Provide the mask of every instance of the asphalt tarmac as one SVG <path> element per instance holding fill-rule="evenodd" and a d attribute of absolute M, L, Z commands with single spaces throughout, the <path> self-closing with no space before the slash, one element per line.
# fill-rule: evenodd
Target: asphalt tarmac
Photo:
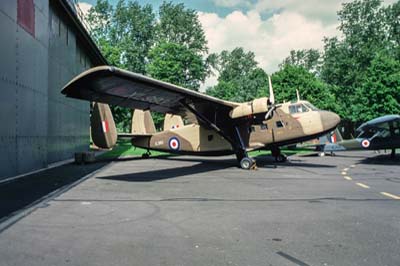
<path fill-rule="evenodd" d="M 258 157 L 259 170 L 247 171 L 236 168 L 233 156 L 209 159 L 190 157 L 173 157 L 168 159 L 124 160 L 111 163 L 91 177 L 60 194 L 38 205 L 27 214 L 11 223 L 0 232 L 0 265 L 36 266 L 61 265 L 174 265 L 289 265 L 336 265 L 340 266 L 353 265 L 400 265 L 400 160 L 391 161 L 388 157 L 370 152 L 347 152 L 334 157 L 291 157 L 287 163 L 276 164 L 268 157 Z"/>

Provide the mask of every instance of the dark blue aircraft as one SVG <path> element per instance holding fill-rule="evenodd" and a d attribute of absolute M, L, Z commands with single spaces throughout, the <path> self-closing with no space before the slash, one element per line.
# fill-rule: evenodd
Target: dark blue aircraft
<path fill-rule="evenodd" d="M 394 158 L 396 153 L 396 149 L 400 147 L 400 115 L 387 115 L 385 116 L 379 117 L 362 124 L 356 131 L 357 137 L 354 139 L 344 140 L 334 143 L 329 143 L 324 146 L 323 151 L 326 152 L 342 151 L 347 150 L 372 150 L 391 149 L 391 157 Z"/>

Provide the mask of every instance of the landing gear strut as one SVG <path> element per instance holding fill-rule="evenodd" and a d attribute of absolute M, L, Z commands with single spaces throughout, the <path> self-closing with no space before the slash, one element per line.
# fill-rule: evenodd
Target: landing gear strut
<path fill-rule="evenodd" d="M 391 152 L 391 159 L 395 159 L 396 155 L 396 149 L 392 149 Z"/>
<path fill-rule="evenodd" d="M 278 162 L 283 162 L 287 161 L 287 157 L 281 153 L 281 149 L 280 151 L 279 147 L 274 147 L 271 149 L 271 153 L 274 158 L 275 156 L 275 161 Z"/>
<path fill-rule="evenodd" d="M 257 168 L 255 159 L 249 157 L 239 131 L 237 127 L 235 127 L 235 137 L 237 145 L 236 144 L 234 148 L 235 150 L 236 156 L 241 168 L 244 169 L 249 170 L 253 170 Z"/>
<path fill-rule="evenodd" d="M 148 159 L 150 157 L 151 153 L 148 149 L 147 152 L 142 154 L 142 158 L 144 159 Z"/>

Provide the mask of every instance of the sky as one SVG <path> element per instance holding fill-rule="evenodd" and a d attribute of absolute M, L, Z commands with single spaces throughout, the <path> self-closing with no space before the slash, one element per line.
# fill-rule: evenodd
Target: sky
<path fill-rule="evenodd" d="M 255 52 L 255 59 L 259 62 L 259 66 L 270 74 L 278 70 L 278 66 L 289 54 L 290 50 L 308 49 L 312 48 L 317 49 L 323 49 L 323 37 L 339 36 L 337 12 L 341 9 L 342 4 L 351 0 L 191 0 L 187 1 L 171 0 L 175 3 L 184 3 L 186 7 L 196 10 L 205 32 L 210 53 L 218 53 L 224 50 L 232 50 L 237 47 L 242 47 L 247 51 Z M 140 0 L 140 4 L 151 4 L 156 11 L 163 0 Z M 83 11 L 87 10 L 91 5 L 95 4 L 96 0 L 82 0 L 79 5 Z M 203 89 L 216 83 L 217 76 L 206 79 Z M 385 0 L 383 4 L 392 4 L 397 0 Z M 118 0 L 108 0 L 115 4 Z"/>

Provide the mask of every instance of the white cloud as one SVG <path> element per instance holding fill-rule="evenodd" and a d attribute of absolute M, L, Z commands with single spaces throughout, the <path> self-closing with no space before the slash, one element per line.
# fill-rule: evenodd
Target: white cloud
<path fill-rule="evenodd" d="M 235 11 L 224 17 L 220 17 L 214 13 L 199 13 L 199 18 L 203 26 L 207 38 L 210 51 L 219 53 L 223 50 L 231 50 L 237 47 L 242 47 L 255 53 L 256 59 L 260 64 L 261 67 L 269 73 L 275 72 L 283 59 L 289 55 L 290 50 L 306 49 L 313 48 L 320 49 L 324 46 L 322 40 L 324 36 L 332 36 L 338 34 L 336 28 L 337 24 L 325 25 L 320 21 L 311 20 L 298 13 L 285 11 L 274 15 L 267 19 L 263 20 L 259 12 L 254 10 L 246 13 Z"/>
<path fill-rule="evenodd" d="M 247 6 L 251 6 L 251 2 L 250 1 L 242 0 L 215 0 L 213 1 L 216 6 L 227 7 Z"/>

